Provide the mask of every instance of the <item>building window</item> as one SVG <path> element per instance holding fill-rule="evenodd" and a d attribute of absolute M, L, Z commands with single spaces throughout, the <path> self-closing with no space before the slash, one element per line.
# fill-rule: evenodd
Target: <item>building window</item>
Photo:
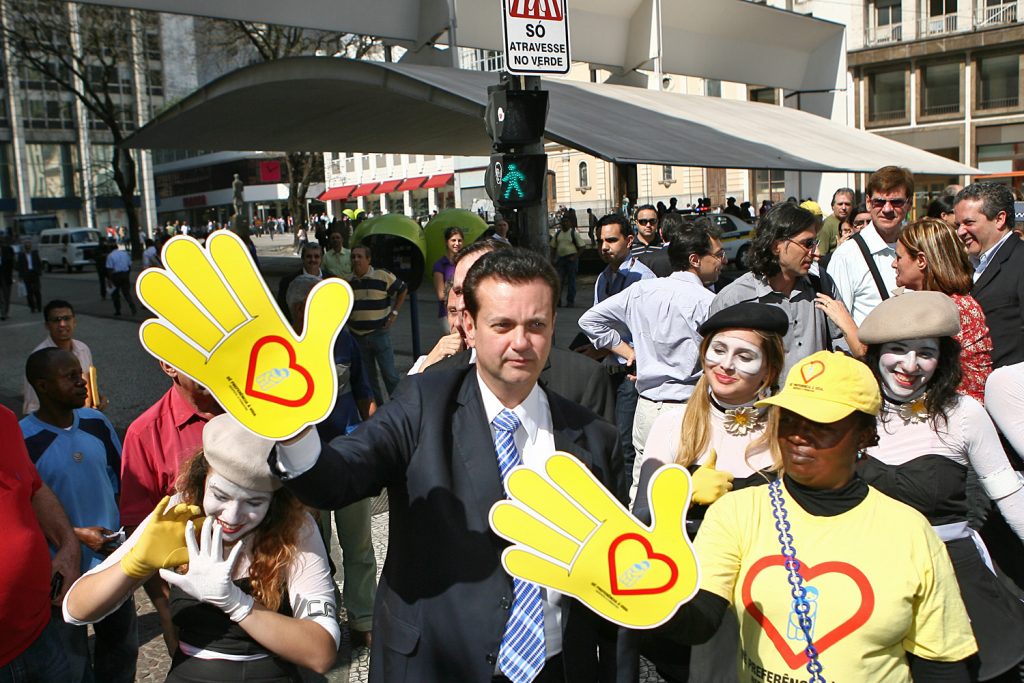
<path fill-rule="evenodd" d="M 954 63 L 927 65 L 922 70 L 922 114 L 927 115 L 935 115 L 956 113 L 960 111 L 960 63 Z"/>
<path fill-rule="evenodd" d="M 114 180 L 112 163 L 113 155 L 113 148 L 109 145 L 90 145 L 90 165 L 89 172 L 94 194 L 98 196 L 119 196 L 120 192 Z"/>
<path fill-rule="evenodd" d="M 662 182 L 669 182 L 673 180 L 673 167 L 666 165 L 662 167 Z"/>
<path fill-rule="evenodd" d="M 759 206 L 761 201 L 766 200 L 773 202 L 782 201 L 784 198 L 785 186 L 785 172 L 777 170 L 754 170 L 755 178 L 755 200 Z"/>
<path fill-rule="evenodd" d="M 0 146 L 0 199 L 9 199 L 14 198 L 13 190 L 13 185 L 14 171 L 12 161 L 12 157 L 9 143 L 2 143 Z"/>
<path fill-rule="evenodd" d="M 922 36 L 933 35 L 957 31 L 957 0 L 928 0 L 928 17 L 922 17 Z"/>
<path fill-rule="evenodd" d="M 579 188 L 589 188 L 589 177 L 588 166 L 586 162 L 580 162 L 578 167 L 579 173 Z"/>
<path fill-rule="evenodd" d="M 26 144 L 27 160 L 27 171 L 31 198 L 51 198 L 74 197 L 78 186 L 76 168 L 78 164 L 76 156 L 77 148 L 71 144 Z"/>
<path fill-rule="evenodd" d="M 750 101 L 771 104 L 778 104 L 777 95 L 777 90 L 774 88 L 754 88 L 750 90 L 749 97 Z"/>
<path fill-rule="evenodd" d="M 993 109 L 1018 106 L 1019 88 L 1019 55 L 1013 54 L 984 57 L 978 60 L 978 98 L 977 105 L 979 109 Z"/>
<path fill-rule="evenodd" d="M 872 122 L 880 122 L 900 120 L 906 118 L 905 91 L 905 72 L 901 70 L 872 73 L 869 78 L 868 120 Z"/>
<path fill-rule="evenodd" d="M 868 42 L 875 43 L 897 42 L 902 40 L 902 9 L 901 0 L 876 0 L 874 18 L 873 34 Z"/>
<path fill-rule="evenodd" d="M 705 79 L 705 95 L 711 97 L 722 97 L 722 84 L 720 79 Z"/>

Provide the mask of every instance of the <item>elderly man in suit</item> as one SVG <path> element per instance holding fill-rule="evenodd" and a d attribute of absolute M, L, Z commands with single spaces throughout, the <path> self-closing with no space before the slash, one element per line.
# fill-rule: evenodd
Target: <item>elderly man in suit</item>
<path fill-rule="evenodd" d="M 575 600 L 510 577 L 499 563 L 505 543 L 489 529 L 488 514 L 492 504 L 504 498 L 503 479 L 516 462 L 537 469 L 554 450 L 569 451 L 586 464 L 598 479 L 622 494 L 621 456 L 615 429 L 587 410 L 538 385 L 537 381 L 550 352 L 559 284 L 553 268 L 538 254 L 518 249 L 485 254 L 470 270 L 462 287 L 466 303 L 465 330 L 477 353 L 476 363 L 466 368 L 411 377 L 409 386 L 352 434 L 323 445 L 312 431 L 278 447 L 271 464 L 301 501 L 323 510 L 340 507 L 388 488 L 390 516 L 389 548 L 377 594 L 370 681 L 461 681 L 466 683 L 611 680 L 630 676 L 628 658 L 598 657 L 598 647 L 613 653 L 616 629 Z"/>
<path fill-rule="evenodd" d="M 1024 334 L 1024 246 L 1014 233 L 1014 196 L 1009 187 L 995 183 L 975 183 L 964 188 L 956 196 L 954 212 L 958 235 L 963 241 L 975 269 L 972 295 L 983 309 L 993 342 L 992 361 L 995 368 L 1024 361 L 1024 345 L 1020 342 Z"/>

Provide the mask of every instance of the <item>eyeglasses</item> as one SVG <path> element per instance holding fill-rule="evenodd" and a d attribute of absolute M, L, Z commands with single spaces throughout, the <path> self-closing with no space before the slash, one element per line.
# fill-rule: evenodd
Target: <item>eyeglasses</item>
<path fill-rule="evenodd" d="M 74 315 L 66 315 L 62 316 L 58 316 L 46 319 L 48 323 L 55 323 L 68 322 L 74 319 Z"/>
<path fill-rule="evenodd" d="M 819 244 L 819 239 L 806 239 L 801 241 L 797 241 L 790 239 L 785 240 L 794 244 L 801 247 L 806 251 L 811 251 L 815 249 Z"/>
<path fill-rule="evenodd" d="M 895 209 L 901 209 L 909 203 L 909 199 L 905 198 L 893 198 L 889 199 L 885 198 L 871 198 L 870 202 L 873 208 L 880 209 L 884 208 L 887 203 L 891 205 Z"/>
<path fill-rule="evenodd" d="M 865 219 L 863 220 L 857 220 L 853 221 L 853 226 L 858 227 L 862 227 L 866 226 L 870 223 L 870 219 Z"/>
<path fill-rule="evenodd" d="M 719 251 L 707 254 L 705 255 L 720 261 L 725 259 L 727 253 L 723 250 L 719 250 Z"/>
<path fill-rule="evenodd" d="M 640 225 L 656 225 L 659 219 L 653 218 L 649 218 L 647 219 L 636 219 L 636 223 Z"/>

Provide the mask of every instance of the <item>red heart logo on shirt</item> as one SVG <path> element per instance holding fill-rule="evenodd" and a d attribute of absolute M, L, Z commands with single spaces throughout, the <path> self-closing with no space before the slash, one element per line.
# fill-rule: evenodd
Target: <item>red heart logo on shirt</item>
<path fill-rule="evenodd" d="M 671 589 L 678 580 L 679 570 L 675 562 L 667 555 L 655 552 L 649 540 L 638 533 L 625 533 L 616 538 L 609 547 L 608 556 L 611 592 L 616 595 L 646 595 L 663 593 Z M 659 584 L 652 586 L 634 587 L 634 584 L 642 584 L 645 578 L 649 581 L 652 576 L 656 582 L 661 579 Z M 620 545 L 628 543 L 620 551 Z"/>
<path fill-rule="evenodd" d="M 299 407 L 305 405 L 312 398 L 314 387 L 313 380 L 308 370 L 296 362 L 295 350 L 289 341 L 279 336 L 268 336 L 260 339 L 253 345 L 250 356 L 245 389 L 246 394 L 266 401 L 289 407 Z M 273 386 L 278 386 L 294 395 L 295 382 L 290 380 L 292 372 L 296 373 L 305 383 L 304 393 L 298 398 L 287 398 L 265 391 Z M 273 361 L 268 361 L 268 356 L 280 355 L 281 346 L 287 355 L 287 367 L 277 367 Z M 255 387 L 256 383 L 262 384 L 260 390 Z"/>
<path fill-rule="evenodd" d="M 825 370 L 825 365 L 820 361 L 812 361 L 801 366 L 800 373 L 805 383 L 809 383 L 814 379 L 823 374 Z"/>
<path fill-rule="evenodd" d="M 873 590 L 867 577 L 857 568 L 845 562 L 828 561 L 814 567 L 800 562 L 800 574 L 807 584 L 816 577 L 831 573 L 838 573 L 851 579 L 860 591 L 861 601 L 853 615 L 823 636 L 814 638 L 813 643 L 819 654 L 865 624 L 873 611 L 875 599 Z M 767 568 L 784 565 L 785 557 L 781 555 L 762 557 L 752 565 L 745 578 L 742 589 L 742 598 L 745 609 L 765 631 L 779 653 L 791 669 L 798 670 L 805 666 L 808 660 L 804 649 L 795 652 L 776 627 L 764 614 L 751 595 L 752 584 L 758 574 Z M 776 590 L 790 592 L 790 587 L 787 582 L 781 580 Z"/>

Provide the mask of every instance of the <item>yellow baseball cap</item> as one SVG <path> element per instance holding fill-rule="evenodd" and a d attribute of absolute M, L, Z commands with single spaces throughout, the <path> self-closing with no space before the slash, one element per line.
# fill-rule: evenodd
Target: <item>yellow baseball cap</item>
<path fill-rule="evenodd" d="M 812 200 L 808 199 L 801 203 L 800 203 L 799 207 L 809 211 L 816 216 L 820 217 L 823 216 L 823 212 L 819 204 Z"/>
<path fill-rule="evenodd" d="M 878 383 L 867 365 L 842 353 L 820 351 L 802 360 L 789 371 L 785 385 L 778 394 L 757 402 L 758 406 L 775 405 L 793 412 L 815 422 L 832 423 L 841 420 L 856 411 L 877 415 L 882 404 Z"/>

